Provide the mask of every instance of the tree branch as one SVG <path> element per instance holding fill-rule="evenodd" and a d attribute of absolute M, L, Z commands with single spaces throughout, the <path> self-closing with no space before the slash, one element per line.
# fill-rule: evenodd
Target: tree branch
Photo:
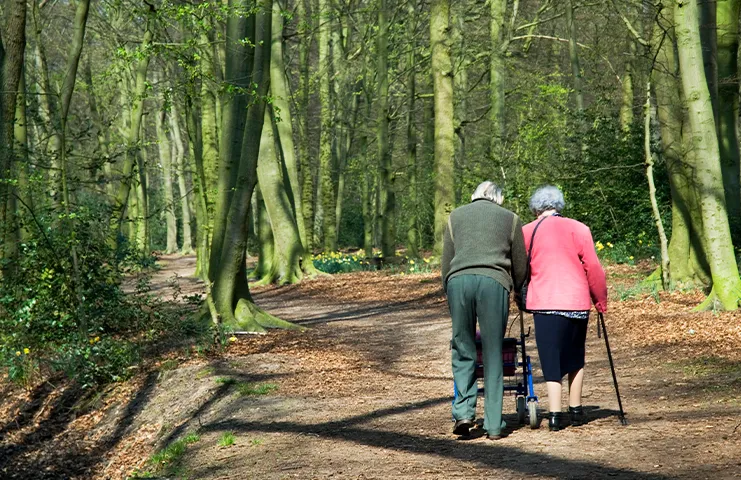
<path fill-rule="evenodd" d="M 551 36 L 543 35 L 523 35 L 517 36 L 512 38 L 511 40 L 524 40 L 529 38 L 544 39 L 552 40 L 567 43 L 570 41 L 563 38 Z M 583 48 L 587 49 L 591 49 L 591 47 L 577 42 L 577 45 Z"/>
<path fill-rule="evenodd" d="M 614 0 L 609 0 L 615 11 L 621 18 L 624 23 L 637 42 L 645 47 L 649 47 L 649 44 L 639 33 L 632 25 L 628 18 L 619 10 Z"/>

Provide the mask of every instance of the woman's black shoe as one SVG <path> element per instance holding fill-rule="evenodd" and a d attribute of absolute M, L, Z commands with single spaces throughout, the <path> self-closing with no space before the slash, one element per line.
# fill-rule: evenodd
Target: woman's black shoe
<path fill-rule="evenodd" d="M 559 431 L 565 429 L 566 425 L 563 412 L 549 412 L 549 431 Z"/>
<path fill-rule="evenodd" d="M 569 405 L 569 412 L 571 419 L 571 426 L 580 426 L 586 424 L 587 420 L 582 406 L 573 407 Z"/>

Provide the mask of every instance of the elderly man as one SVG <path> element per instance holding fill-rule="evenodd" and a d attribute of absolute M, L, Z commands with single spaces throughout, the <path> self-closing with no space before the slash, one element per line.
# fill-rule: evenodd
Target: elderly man
<path fill-rule="evenodd" d="M 502 190 L 495 184 L 489 181 L 479 184 L 472 196 L 472 202 L 451 212 L 444 233 L 444 246 L 442 262 L 442 277 L 452 319 L 452 369 L 457 390 L 453 410 L 455 422 L 453 433 L 457 435 L 467 435 L 474 422 L 478 389 L 475 376 L 476 349 L 475 344 L 477 318 L 481 334 L 484 369 L 485 401 L 484 428 L 492 441 L 501 437 L 501 431 L 506 425 L 502 419 L 503 375 L 502 344 L 509 311 L 509 293 L 514 288 L 518 293 L 525 279 L 527 259 L 521 221 L 514 213 L 500 206 L 503 200 Z"/>

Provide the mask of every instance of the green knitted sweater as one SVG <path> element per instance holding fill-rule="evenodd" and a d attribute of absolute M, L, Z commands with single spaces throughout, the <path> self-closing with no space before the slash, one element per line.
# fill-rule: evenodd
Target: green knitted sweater
<path fill-rule="evenodd" d="M 469 274 L 485 275 L 494 279 L 510 292 L 513 286 L 518 293 L 525 279 L 527 259 L 521 221 L 514 213 L 488 200 L 480 199 L 452 211 L 444 232 L 442 271 L 443 286 L 446 292 L 448 281 L 458 275 Z"/>

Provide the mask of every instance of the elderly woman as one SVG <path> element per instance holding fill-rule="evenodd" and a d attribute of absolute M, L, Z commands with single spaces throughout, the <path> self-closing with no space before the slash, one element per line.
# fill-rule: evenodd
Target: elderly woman
<path fill-rule="evenodd" d="M 605 312 L 607 307 L 607 291 L 605 274 L 598 259 L 590 230 L 587 226 L 575 220 L 563 217 L 560 213 L 565 205 L 563 194 L 556 186 L 543 186 L 535 192 L 530 201 L 530 209 L 538 218 L 523 228 L 527 247 L 530 257 L 530 281 L 526 301 L 526 309 L 533 314 L 536 333 L 536 342 L 542 369 L 547 385 L 549 404 L 549 429 L 554 432 L 565 428 L 566 421 L 561 410 L 562 378 L 568 374 L 570 422 L 574 426 L 583 424 L 585 420 L 581 399 L 585 359 L 585 343 L 589 313 L 593 302 L 598 312 Z"/>
<path fill-rule="evenodd" d="M 485 401 L 484 428 L 492 440 L 498 439 L 505 424 L 502 417 L 503 377 L 502 344 L 509 310 L 509 293 L 513 287 L 518 290 L 524 281 L 527 260 L 521 223 L 517 215 L 501 207 L 503 199 L 501 188 L 489 181 L 479 184 L 472 196 L 472 202 L 456 209 L 450 214 L 445 230 L 442 264 L 442 277 L 452 319 L 452 369 L 457 390 L 453 408 L 455 423 L 453 434 L 467 435 L 474 422 L 478 389 L 475 374 L 476 352 L 475 339 L 477 319 L 481 334 L 484 369 Z"/>

